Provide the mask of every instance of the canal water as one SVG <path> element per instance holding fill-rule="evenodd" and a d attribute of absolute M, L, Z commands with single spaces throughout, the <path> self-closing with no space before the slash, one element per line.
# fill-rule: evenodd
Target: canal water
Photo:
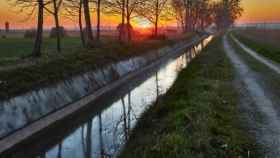
<path fill-rule="evenodd" d="M 65 122 L 65 126 L 60 126 L 43 135 L 39 139 L 21 146 L 10 153 L 7 157 L 13 157 L 44 158 L 113 158 L 117 156 L 126 142 L 129 138 L 130 133 L 145 110 L 149 108 L 157 99 L 161 95 L 165 94 L 173 84 L 181 70 L 187 67 L 188 63 L 211 41 L 212 37 L 209 37 L 196 46 L 181 53 L 179 56 L 173 57 L 163 62 L 159 65 L 151 69 L 147 73 L 137 77 L 90 105 L 92 108 L 81 114 L 73 116 L 72 120 L 77 120 L 72 122 L 70 121 Z"/>

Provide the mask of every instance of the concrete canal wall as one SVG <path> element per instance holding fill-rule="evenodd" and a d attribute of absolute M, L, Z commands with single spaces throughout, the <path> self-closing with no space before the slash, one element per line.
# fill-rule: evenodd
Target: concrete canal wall
<path fill-rule="evenodd" d="M 55 85 L 37 90 L 31 91 L 23 95 L 19 96 L 0 102 L 0 153 L 1 153 L 11 148 L 18 143 L 27 139 L 38 132 L 46 128 L 55 122 L 60 120 L 84 107 L 102 95 L 116 88 L 130 79 L 161 63 L 161 61 L 182 53 L 182 51 L 195 45 L 207 37 L 207 36 L 195 38 L 191 43 L 181 42 L 171 47 L 165 47 L 156 51 L 152 51 L 140 57 L 136 57 L 113 64 L 111 64 L 97 70 L 86 73 L 58 83 Z"/>

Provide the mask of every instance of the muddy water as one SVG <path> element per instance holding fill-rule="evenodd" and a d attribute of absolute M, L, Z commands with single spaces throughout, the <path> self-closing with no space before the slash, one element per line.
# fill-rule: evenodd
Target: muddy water
<path fill-rule="evenodd" d="M 113 92 L 107 95 L 91 105 L 93 108 L 86 113 L 76 116 L 83 118 L 80 122 L 76 123 L 72 127 L 70 123 L 62 127 L 58 127 L 54 132 L 48 133 L 40 139 L 14 150 L 8 157 L 51 158 L 87 158 L 110 157 L 116 157 L 127 140 L 131 131 L 136 124 L 142 113 L 152 105 L 160 95 L 165 94 L 175 81 L 179 72 L 187 66 L 188 64 L 201 50 L 205 46 L 211 41 L 212 37 L 210 37 L 200 44 L 189 50 L 182 52 L 180 56 L 174 57 L 162 62 L 160 65 L 151 69 L 147 73 L 137 77 Z"/>

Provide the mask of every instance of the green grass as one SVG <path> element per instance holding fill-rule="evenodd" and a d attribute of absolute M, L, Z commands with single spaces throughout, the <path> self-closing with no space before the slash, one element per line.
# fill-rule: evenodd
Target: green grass
<path fill-rule="evenodd" d="M 233 69 L 222 48 L 221 37 L 215 39 L 197 58 L 192 61 L 188 68 L 182 71 L 172 88 L 154 105 L 144 113 L 135 129 L 133 130 L 129 141 L 120 155 L 121 158 L 130 158 L 134 157 L 141 158 L 184 158 L 188 157 L 192 158 L 226 158 L 248 157 L 248 150 L 251 157 L 258 157 L 255 141 L 247 132 L 244 124 L 239 120 L 238 95 L 234 89 L 233 80 Z"/>
<path fill-rule="evenodd" d="M 0 38 L 0 44 L 1 42 L 0 49 L 0 60 L 3 58 L 14 58 L 28 56 L 32 51 L 34 40 L 35 39 L 17 38 Z M 81 47 L 81 43 L 79 38 L 72 38 L 68 37 L 62 39 L 62 47 L 65 53 L 66 52 L 70 51 L 73 49 L 79 48 Z M 43 52 L 56 52 L 56 39 L 46 38 L 43 41 L 43 49 L 42 47 Z"/>
<path fill-rule="evenodd" d="M 80 48 L 76 50 L 73 48 L 68 52 L 64 52 L 60 54 L 54 53 L 44 54 L 40 59 L 36 65 L 4 71 L 0 71 L 0 99 L 7 99 L 33 89 L 40 88 L 44 87 L 75 75 L 99 68 L 107 64 L 131 57 L 140 55 L 146 53 L 150 50 L 157 49 L 167 45 L 171 45 L 176 43 L 177 41 L 170 40 L 156 41 L 149 41 L 139 42 L 127 44 L 120 44 L 115 41 L 109 40 L 102 44 L 98 47 L 90 49 L 84 49 Z M 72 39 L 69 39 L 68 44 L 70 49 L 70 43 L 72 42 L 74 47 L 75 47 L 76 40 Z M 184 40 L 190 40 L 193 35 L 188 35 Z"/>
<path fill-rule="evenodd" d="M 250 48 L 251 48 L 261 55 L 267 58 L 276 62 L 280 63 L 280 47 L 277 47 L 273 44 L 266 43 L 262 42 L 260 42 L 260 40 L 254 38 L 263 38 L 261 37 L 252 37 L 247 36 L 244 34 L 242 34 L 237 31 L 232 33 L 234 34 L 235 38 L 236 37 L 243 43 Z"/>

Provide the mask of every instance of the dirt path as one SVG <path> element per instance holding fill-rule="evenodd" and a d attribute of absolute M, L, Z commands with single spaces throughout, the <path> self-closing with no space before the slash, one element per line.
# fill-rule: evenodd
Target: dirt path
<path fill-rule="evenodd" d="M 262 86 L 263 80 L 261 80 L 257 73 L 250 69 L 248 65 L 244 61 L 235 51 L 230 45 L 226 36 L 224 36 L 223 43 L 225 51 L 234 66 L 236 73 L 237 86 L 240 93 L 241 99 L 241 109 L 244 113 L 244 119 L 248 120 L 249 127 L 252 133 L 256 136 L 257 142 L 263 146 L 265 151 L 265 156 L 269 158 L 275 158 L 279 157 L 280 153 L 280 118 L 275 107 L 280 104 L 276 101 L 271 98 L 269 94 L 273 93 Z"/>
<path fill-rule="evenodd" d="M 242 43 L 236 38 L 233 36 L 232 35 L 233 40 L 246 52 L 257 60 L 265 65 L 276 72 L 276 73 L 280 74 L 280 65 L 262 56 L 258 54 L 253 50 L 248 47 Z"/>

